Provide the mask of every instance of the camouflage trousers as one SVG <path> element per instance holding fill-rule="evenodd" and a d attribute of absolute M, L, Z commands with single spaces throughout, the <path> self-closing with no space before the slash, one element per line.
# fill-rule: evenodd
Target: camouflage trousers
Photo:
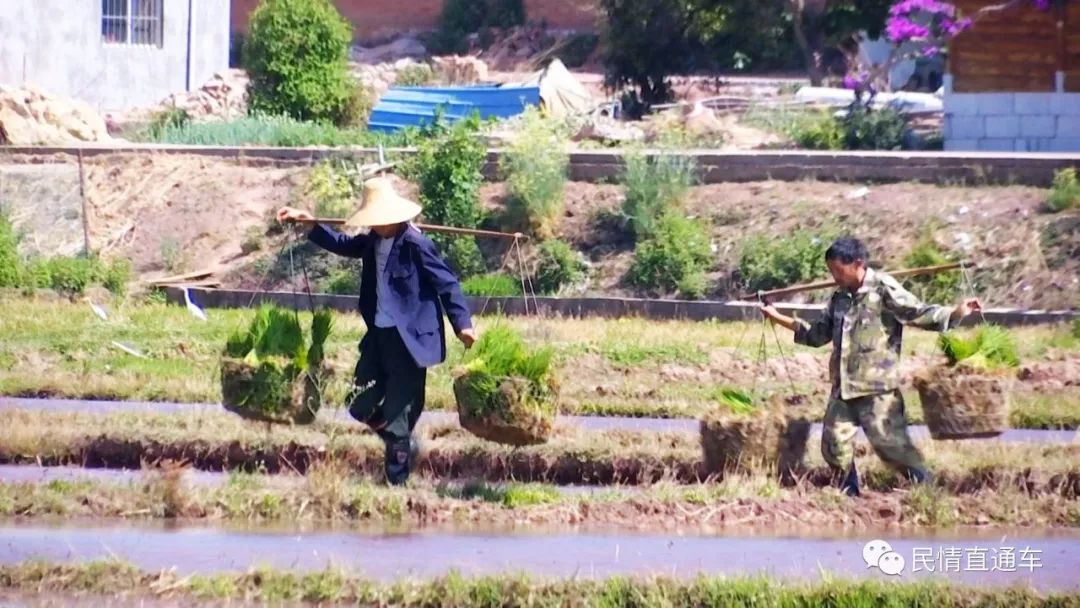
<path fill-rule="evenodd" d="M 822 454 L 826 462 L 835 470 L 839 472 L 847 469 L 853 461 L 853 439 L 861 426 L 875 453 L 887 464 L 903 473 L 911 471 L 925 471 L 925 464 L 922 456 L 908 435 L 903 398 L 898 389 L 887 393 L 845 400 L 835 397 L 831 398 L 823 421 Z"/>

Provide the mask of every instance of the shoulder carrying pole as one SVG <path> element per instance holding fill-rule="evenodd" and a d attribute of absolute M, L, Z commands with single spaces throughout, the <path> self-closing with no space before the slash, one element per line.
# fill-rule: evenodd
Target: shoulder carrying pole
<path fill-rule="evenodd" d="M 423 231 L 446 234 L 465 235 L 472 236 L 507 239 L 516 239 L 527 240 L 528 236 L 520 232 L 514 233 L 507 233 L 494 231 L 435 225 L 415 223 L 414 226 Z M 303 224 L 323 224 L 333 226 L 340 226 L 346 223 L 346 219 L 330 218 L 316 218 L 312 220 L 297 221 L 294 223 Z"/>
<path fill-rule="evenodd" d="M 797 285 L 784 288 L 758 292 L 742 296 L 743 301 L 768 301 L 780 296 L 791 295 L 804 292 L 835 287 L 835 283 L 830 280 Z M 973 262 L 962 262 L 885 272 L 896 278 L 904 278 L 954 270 L 972 268 L 977 267 Z"/>

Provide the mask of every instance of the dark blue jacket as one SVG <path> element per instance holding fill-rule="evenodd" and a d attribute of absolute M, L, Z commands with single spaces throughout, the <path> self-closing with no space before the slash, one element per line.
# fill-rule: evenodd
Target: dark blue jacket
<path fill-rule="evenodd" d="M 446 313 L 456 333 L 472 327 L 471 316 L 457 278 L 438 253 L 433 242 L 411 225 L 396 237 L 386 265 L 388 291 L 393 295 L 383 305 L 395 320 L 397 331 L 419 367 L 429 367 L 443 362 L 446 357 L 445 332 L 442 311 Z M 318 224 L 309 234 L 309 240 L 332 253 L 363 260 L 359 298 L 359 310 L 368 328 L 373 328 L 377 307 L 375 242 L 379 237 L 373 232 L 366 235 L 348 236 Z"/>

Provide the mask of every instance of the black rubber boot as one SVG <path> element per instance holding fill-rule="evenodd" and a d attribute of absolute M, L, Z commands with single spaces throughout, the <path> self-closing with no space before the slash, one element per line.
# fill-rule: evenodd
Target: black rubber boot
<path fill-rule="evenodd" d="M 908 469 L 907 476 L 912 483 L 919 484 L 933 484 L 933 475 L 928 471 L 924 469 L 919 469 L 911 468 L 913 469 Z"/>
<path fill-rule="evenodd" d="M 411 452 L 410 440 L 407 438 L 388 441 L 385 445 L 385 471 L 387 483 L 393 486 L 401 486 L 407 482 L 410 470 Z"/>
<path fill-rule="evenodd" d="M 858 473 L 854 463 L 852 463 L 841 483 L 841 488 L 845 495 L 852 497 L 856 497 L 861 496 Z"/>
<path fill-rule="evenodd" d="M 410 434 L 409 441 L 410 445 L 409 456 L 409 471 L 411 472 L 415 467 L 419 459 L 420 446 L 420 442 L 415 434 Z"/>

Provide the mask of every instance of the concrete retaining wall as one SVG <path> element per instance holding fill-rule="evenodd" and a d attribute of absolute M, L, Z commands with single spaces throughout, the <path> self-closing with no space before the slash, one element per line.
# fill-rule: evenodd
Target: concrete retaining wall
<path fill-rule="evenodd" d="M 609 318 L 636 317 L 659 320 L 712 320 L 732 321 L 760 319 L 756 304 L 740 302 L 658 300 L 623 298 L 530 298 L 527 304 L 523 298 L 469 297 L 470 309 L 478 314 L 502 314 L 520 316 L 540 313 L 548 317 Z M 344 312 L 357 312 L 358 298 L 354 296 L 277 292 L 258 293 L 238 290 L 191 289 L 193 301 L 206 308 L 244 308 L 265 303 L 273 303 L 284 307 L 306 309 L 313 305 Z M 1080 311 L 1029 311 L 1014 309 L 994 309 L 985 312 L 987 322 L 1010 326 L 1063 323 L 1080 316 Z M 786 313 L 808 318 L 816 317 L 823 309 L 823 305 L 778 304 L 777 308 Z M 170 302 L 184 304 L 182 288 L 167 288 L 166 292 Z M 977 320 L 969 317 L 965 325 L 975 324 Z"/>
<path fill-rule="evenodd" d="M 849 152 L 759 151 L 724 152 L 703 150 L 689 150 L 681 153 L 695 157 L 701 169 L 701 178 L 704 183 L 816 179 L 835 181 L 874 182 L 912 181 L 947 184 L 1019 184 L 1045 187 L 1051 184 L 1055 170 L 1068 167 L 1080 167 L 1080 153 L 1048 153 L 1028 154 L 983 152 L 961 153 L 939 152 Z M 5 162 L 5 156 L 31 157 L 40 163 L 55 155 L 75 155 L 80 149 L 85 157 L 121 154 L 186 154 L 230 159 L 251 164 L 308 164 L 325 158 L 351 154 L 372 161 L 377 158 L 377 150 L 366 148 L 313 148 L 223 147 L 130 144 L 121 146 L 43 147 L 0 147 L 0 163 Z M 623 159 L 621 150 L 573 152 L 570 159 L 570 177 L 576 181 L 598 182 L 616 180 L 622 172 Z M 486 171 L 489 178 L 494 178 L 499 155 L 494 149 L 490 153 Z M 386 150 L 391 157 L 412 154 L 410 149 Z"/>

